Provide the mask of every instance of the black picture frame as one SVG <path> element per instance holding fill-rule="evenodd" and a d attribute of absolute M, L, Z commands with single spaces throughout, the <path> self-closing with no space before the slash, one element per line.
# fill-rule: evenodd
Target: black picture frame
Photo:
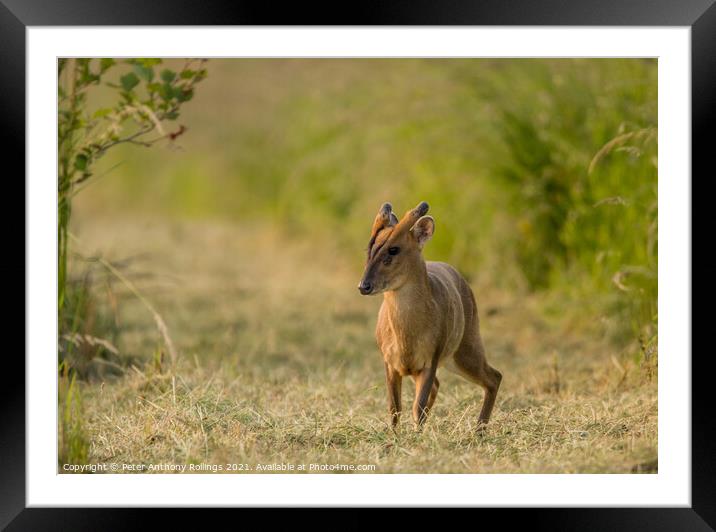
<path fill-rule="evenodd" d="M 159 0 L 148 2 L 133 0 L 0 0 L 0 97 L 1 145 L 6 161 L 19 160 L 18 172 L 25 172 L 25 132 L 25 94 L 26 46 L 25 33 L 27 26 L 184 25 L 371 25 L 656 26 L 687 26 L 691 28 L 692 94 L 692 188 L 697 174 L 704 180 L 714 175 L 708 131 L 716 121 L 716 0 L 452 0 L 445 2 L 422 0 L 383 2 L 367 1 L 353 4 L 311 5 L 296 3 L 277 6 L 267 2 Z M 480 526 L 495 519 L 503 526 L 527 519 L 532 530 L 713 530 L 716 525 L 716 463 L 713 452 L 716 434 L 710 394 L 709 349 L 692 355 L 692 506 L 688 508 L 590 508 L 481 510 Z M 3 365 L 0 443 L 0 526 L 9 530 L 101 530 L 133 527 L 146 522 L 146 509 L 26 508 L 25 364 L 21 358 L 6 350 Z M 25 269 L 25 237 L 19 233 L 8 236 L 23 252 L 3 260 L 2 267 L 9 290 L 21 291 L 20 283 L 6 280 L 23 278 L 27 284 Z M 185 510 L 164 511 L 163 526 L 192 523 Z M 25 197 L 24 181 L 15 180 L 16 193 L 10 197 Z M 13 319 L 25 323 L 25 313 L 16 311 Z M 692 209 L 692 228 L 702 227 L 693 217 Z M 706 319 L 706 313 L 693 317 L 694 321 Z M 48 265 L 48 275 L 54 275 L 54 265 Z M 195 523 L 207 524 L 201 517 Z"/>

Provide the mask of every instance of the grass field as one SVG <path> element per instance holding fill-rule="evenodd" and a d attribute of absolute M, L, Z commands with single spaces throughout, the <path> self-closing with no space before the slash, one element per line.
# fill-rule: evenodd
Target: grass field
<path fill-rule="evenodd" d="M 184 463 L 239 464 L 306 463 L 375 464 L 377 473 L 400 472 L 504 473 L 653 472 L 657 469 L 656 360 L 636 364 L 580 324 L 570 323 L 560 302 L 538 297 L 514 297 L 477 281 L 473 285 L 482 317 L 482 329 L 490 361 L 505 374 L 492 423 L 484 436 L 476 436 L 474 430 L 483 390 L 449 373 L 440 373 L 443 386 L 424 433 L 416 433 L 407 414 L 396 434 L 389 428 L 382 362 L 372 335 L 380 299 L 361 297 L 355 288 L 363 266 L 324 249 L 325 256 L 316 257 L 315 249 L 282 239 L 280 233 L 264 228 L 238 228 L 232 224 L 98 219 L 82 230 L 84 250 L 100 249 L 107 233 L 117 240 L 109 255 L 137 258 L 128 268 L 168 322 L 180 356 L 175 371 L 141 360 L 116 360 L 123 369 L 88 366 L 89 382 L 78 383 L 85 415 L 83 431 L 88 443 L 88 463 Z M 105 284 L 117 302 L 116 326 L 124 332 L 117 346 L 122 354 L 152 353 L 162 343 L 150 314 L 123 286 L 95 269 L 97 285 Z M 412 386 L 406 385 L 404 401 L 412 400 Z M 142 276 L 150 263 L 152 276 Z"/>
<path fill-rule="evenodd" d="M 649 60 L 215 61 L 176 123 L 189 128 L 179 141 L 151 147 L 123 146 L 101 158 L 88 187 L 73 198 L 67 304 L 61 322 L 61 368 L 59 387 L 59 464 L 241 464 L 255 472 L 258 464 L 364 464 L 377 473 L 651 473 L 657 472 L 657 361 L 656 62 Z M 389 429 L 383 364 L 373 336 L 381 297 L 362 297 L 356 288 L 363 269 L 370 226 L 380 204 L 389 199 L 400 214 L 425 199 L 438 227 L 424 257 L 450 262 L 467 277 L 475 293 L 488 360 L 504 377 L 487 433 L 475 434 L 483 389 L 442 371 L 440 393 L 423 432 L 414 432 L 409 412 L 414 387 L 409 379 L 403 387 L 404 415 L 397 433 Z"/>

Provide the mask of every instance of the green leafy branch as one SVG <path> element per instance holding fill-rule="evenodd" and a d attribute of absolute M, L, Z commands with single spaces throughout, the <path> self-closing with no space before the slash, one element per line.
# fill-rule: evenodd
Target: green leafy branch
<path fill-rule="evenodd" d="M 177 131 L 166 133 L 162 122 L 177 120 L 181 105 L 193 98 L 195 85 L 206 77 L 205 59 L 187 60 L 178 72 L 165 67 L 158 74 L 154 71 L 162 64 L 162 59 L 127 59 L 120 62 L 131 66 L 131 70 L 120 77 L 118 82 L 105 81 L 109 71 L 117 67 L 118 62 L 112 58 L 96 59 L 59 59 L 59 71 L 61 78 L 65 70 L 68 83 L 59 85 L 59 109 L 58 134 L 60 149 L 60 195 L 67 193 L 92 176 L 91 165 L 109 149 L 119 144 L 128 143 L 147 147 L 163 139 L 173 140 L 187 129 L 181 126 Z M 102 83 L 117 90 L 119 99 L 113 106 L 100 108 L 91 113 L 86 110 L 88 88 Z M 153 138 L 146 138 L 152 132 L 157 133 Z"/>
<path fill-rule="evenodd" d="M 119 60 L 108 58 L 59 58 L 58 63 L 58 241 L 59 245 L 58 264 L 58 309 L 60 316 L 63 308 L 66 277 L 68 228 L 71 211 L 71 198 L 93 174 L 93 164 L 110 149 L 122 143 L 148 147 L 162 140 L 173 141 L 187 130 L 183 125 L 170 132 L 164 123 L 178 119 L 182 105 L 193 98 L 196 85 L 207 77 L 206 59 L 187 59 L 179 70 L 163 67 L 163 60 L 156 58 L 134 58 Z M 93 110 L 88 109 L 88 94 L 101 85 L 115 90 L 110 91 L 113 101 L 110 105 Z"/>

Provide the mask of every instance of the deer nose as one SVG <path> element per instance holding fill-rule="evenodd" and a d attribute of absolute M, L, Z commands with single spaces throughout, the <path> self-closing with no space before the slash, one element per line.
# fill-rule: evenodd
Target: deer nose
<path fill-rule="evenodd" d="M 372 290 L 372 285 L 370 282 L 363 280 L 358 286 L 358 288 L 361 294 L 364 295 L 370 294 Z"/>

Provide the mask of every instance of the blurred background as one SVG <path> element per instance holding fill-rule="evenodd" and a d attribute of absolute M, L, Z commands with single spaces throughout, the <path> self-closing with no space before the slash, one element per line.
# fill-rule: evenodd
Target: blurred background
<path fill-rule="evenodd" d="M 69 283 L 76 288 L 68 298 L 67 328 L 107 341 L 76 350 L 74 363 L 87 378 L 125 373 L 127 366 L 163 358 L 164 342 L 153 317 L 133 291 L 96 263 L 100 257 L 114 265 L 162 317 L 182 360 L 275 383 L 296 378 L 351 381 L 350 370 L 364 369 L 364 383 L 381 384 L 383 370 L 372 335 L 380 299 L 359 297 L 357 288 L 372 220 L 381 204 L 389 200 L 400 215 L 425 199 L 436 222 L 436 235 L 423 252 L 427 259 L 448 261 L 464 274 L 475 290 L 490 362 L 507 375 L 522 374 L 520 393 L 623 384 L 630 367 L 638 368 L 657 357 L 657 61 L 650 59 L 212 59 L 206 63 L 207 74 L 170 128 L 186 127 L 180 136 L 150 146 L 118 145 L 96 161 L 92 178 L 72 202 Z M 105 88 L 88 95 L 88 107 L 101 106 Z M 382 405 L 382 389 L 375 398 Z"/>
<path fill-rule="evenodd" d="M 615 339 L 634 338 L 656 315 L 657 199 L 656 137 L 657 111 L 656 60 L 573 59 L 557 60 L 211 60 L 207 77 L 179 119 L 189 130 L 172 145 L 153 150 L 124 145 L 100 161 L 101 182 L 94 183 L 77 198 L 77 222 L 97 216 L 148 214 L 181 219 L 218 219 L 238 224 L 257 223 L 285 230 L 291 239 L 322 242 L 353 258 L 358 275 L 371 219 L 383 201 L 391 201 L 401 213 L 424 199 L 430 203 L 440 231 L 428 250 L 430 258 L 454 263 L 467 275 L 512 290 L 561 289 L 587 306 L 603 303 L 613 319 Z"/>

